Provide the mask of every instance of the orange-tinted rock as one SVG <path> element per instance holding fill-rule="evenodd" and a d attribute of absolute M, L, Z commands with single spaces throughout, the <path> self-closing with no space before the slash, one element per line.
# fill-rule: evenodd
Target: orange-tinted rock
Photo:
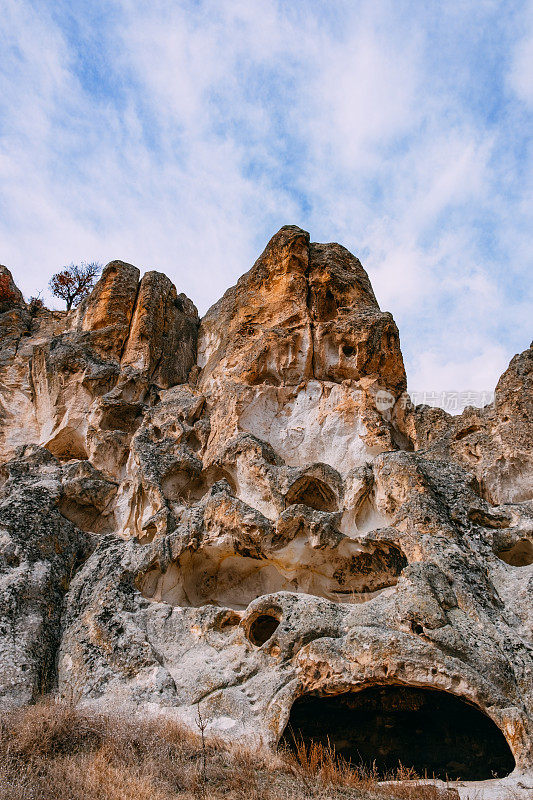
<path fill-rule="evenodd" d="M 201 385 L 211 380 L 230 379 L 252 385 L 264 383 L 274 385 L 286 384 L 294 385 L 312 376 L 312 342 L 310 314 L 307 307 L 309 234 L 295 226 L 285 226 L 273 237 L 250 271 L 241 277 L 236 285 L 227 291 L 221 300 L 208 311 L 201 323 L 199 364 L 203 369 L 200 381 Z"/>
<path fill-rule="evenodd" d="M 148 273 L 139 284 L 139 269 L 120 261 L 113 261 L 106 266 L 100 279 L 88 297 L 70 315 L 58 312 L 60 325 L 48 325 L 50 313 L 46 310 L 38 315 L 34 335 L 25 337 L 25 351 L 19 367 L 10 371 L 20 380 L 20 373 L 32 376 L 24 393 L 24 412 L 10 428 L 8 437 L 0 435 L 0 441 L 11 442 L 8 452 L 12 454 L 16 443 L 38 442 L 62 461 L 87 458 L 111 479 L 127 459 L 132 436 L 142 419 L 143 403 L 152 383 L 162 387 L 184 382 L 196 359 L 197 312 L 193 304 L 183 295 L 179 295 L 169 279 L 157 273 Z M 13 346 L 8 350 L 4 337 L 0 358 L 16 351 L 18 339 L 13 337 Z M 3 314 L 4 318 L 27 313 L 24 305 Z M 20 406 L 22 399 L 18 394 L 15 404 Z"/>
<path fill-rule="evenodd" d="M 23 295 L 16 285 L 14 281 L 11 273 L 8 268 L 0 264 L 0 315 L 11 309 L 18 306 L 25 306 Z"/>
<path fill-rule="evenodd" d="M 303 381 L 315 379 L 335 382 L 373 377 L 396 395 L 405 389 L 406 381 L 397 328 L 390 314 L 380 311 L 367 275 L 357 258 L 339 244 L 310 244 L 308 233 L 294 226 L 285 226 L 273 237 L 256 263 L 206 314 L 201 324 L 199 364 L 203 367 L 199 385 L 206 386 L 210 381 L 231 379 L 249 385 L 296 385 Z"/>
<path fill-rule="evenodd" d="M 198 322 L 198 314 L 195 306 L 184 294 L 178 295 L 174 285 L 164 274 L 153 271 L 145 274 L 141 281 L 131 324 L 130 334 L 121 361 L 122 367 L 130 367 L 137 371 L 147 374 L 152 382 L 163 388 L 185 382 L 196 358 L 196 345 Z"/>
<path fill-rule="evenodd" d="M 406 389 L 406 380 L 397 327 L 391 315 L 380 311 L 367 274 L 358 259 L 337 243 L 310 245 L 308 282 L 309 286 L 308 304 L 313 326 L 314 353 L 313 358 L 313 374 L 316 379 L 339 381 L 347 379 L 358 380 L 365 377 L 375 377 L 396 395 Z"/>
<path fill-rule="evenodd" d="M 31 320 L 21 292 L 15 284 L 10 271 L 4 266 L 0 265 L 0 337 L 1 341 L 0 364 L 5 363 L 10 360 L 16 351 L 17 344 L 23 333 L 28 333 Z"/>
<path fill-rule="evenodd" d="M 80 305 L 77 312 L 79 321 L 78 326 L 81 331 L 92 331 L 91 346 L 105 354 L 119 359 L 130 330 L 131 320 L 137 294 L 140 272 L 136 267 L 121 261 L 112 261 L 105 267 L 99 280 L 89 296 Z"/>
<path fill-rule="evenodd" d="M 252 268 L 207 313 L 200 326 L 198 364 L 202 368 L 197 385 L 210 396 L 213 412 L 209 453 L 216 452 L 222 440 L 243 430 L 262 437 L 276 449 L 284 442 L 285 456 L 291 464 L 331 459 L 336 469 L 349 470 L 381 451 L 395 449 L 399 433 L 394 426 L 390 410 L 407 386 L 398 332 L 391 315 L 380 310 L 367 275 L 357 258 L 338 244 L 309 244 L 309 234 L 294 226 L 285 226 L 274 236 Z M 385 408 L 379 407 L 379 394 L 384 395 Z"/>

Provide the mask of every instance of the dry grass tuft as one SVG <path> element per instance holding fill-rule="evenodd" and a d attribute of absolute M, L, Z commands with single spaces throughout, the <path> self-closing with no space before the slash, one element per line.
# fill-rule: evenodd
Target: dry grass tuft
<path fill-rule="evenodd" d="M 356 789 L 360 793 L 352 796 L 379 800 L 387 798 L 401 800 L 452 800 L 459 797 L 454 789 L 440 789 L 435 786 L 420 783 L 412 769 L 401 768 L 385 777 L 392 781 L 404 781 L 403 785 L 387 785 L 379 784 L 381 778 L 375 765 L 372 771 L 362 767 L 355 767 L 336 754 L 333 746 L 315 742 L 307 746 L 301 741 L 295 741 L 295 760 L 302 778 L 307 785 L 310 781 L 318 779 L 323 786 L 332 789 Z"/>
<path fill-rule="evenodd" d="M 201 737 L 174 723 L 159 720 L 141 721 L 117 715 L 105 715 L 58 702 L 48 701 L 4 714 L 0 723 L 0 800 L 223 800 L 393 800 L 450 800 L 457 795 L 412 781 L 397 786 L 378 786 L 375 774 L 355 769 L 336 755 L 333 748 L 314 743 L 309 747 L 299 744 L 295 753 L 284 752 L 277 754 L 232 746 L 208 738 L 203 749 Z"/>

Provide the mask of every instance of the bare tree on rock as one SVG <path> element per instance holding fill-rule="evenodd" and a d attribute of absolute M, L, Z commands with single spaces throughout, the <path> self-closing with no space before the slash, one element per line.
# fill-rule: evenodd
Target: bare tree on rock
<path fill-rule="evenodd" d="M 101 264 L 94 262 L 81 262 L 80 265 L 71 264 L 65 267 L 59 272 L 53 275 L 49 283 L 49 287 L 52 293 L 66 302 L 66 310 L 69 311 L 73 306 L 77 306 L 91 291 L 95 284 L 95 280 L 101 269 Z"/>

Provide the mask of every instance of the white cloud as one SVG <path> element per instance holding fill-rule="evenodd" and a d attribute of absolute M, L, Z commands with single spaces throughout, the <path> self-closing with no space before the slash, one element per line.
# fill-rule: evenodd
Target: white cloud
<path fill-rule="evenodd" d="M 431 405 L 441 405 L 451 413 L 458 413 L 467 405 L 482 406 L 491 401 L 495 386 L 494 375 L 500 375 L 508 366 L 508 354 L 503 347 L 496 345 L 485 345 L 480 353 L 466 361 L 451 358 L 444 360 L 441 351 L 425 351 L 416 360 L 416 365 L 410 377 L 408 389 L 415 403 L 426 402 Z"/>
<path fill-rule="evenodd" d="M 511 55 L 511 65 L 508 77 L 509 83 L 512 89 L 521 101 L 533 109 L 533 2 L 528 2 L 521 18 L 521 22 L 524 33 L 522 37 L 518 39 Z"/>

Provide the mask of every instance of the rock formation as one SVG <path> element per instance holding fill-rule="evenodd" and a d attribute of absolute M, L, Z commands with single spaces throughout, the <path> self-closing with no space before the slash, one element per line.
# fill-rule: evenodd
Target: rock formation
<path fill-rule="evenodd" d="M 515 357 L 497 385 L 495 404 L 453 417 L 440 410 L 410 405 L 397 328 L 390 314 L 381 311 L 361 262 L 338 244 L 313 244 L 304 230 L 286 225 L 272 239 L 253 267 L 199 320 L 195 307 L 165 276 L 116 261 L 107 266 L 92 293 L 74 312 L 30 311 L 17 289 L 0 310 L 0 691 L 3 704 L 23 704 L 50 690 L 82 702 L 171 715 L 194 727 L 198 703 L 212 733 L 267 743 L 328 736 L 345 755 L 391 769 L 399 760 L 442 776 L 476 778 L 527 770 L 533 763 L 532 671 L 533 501 L 533 349 Z"/>

